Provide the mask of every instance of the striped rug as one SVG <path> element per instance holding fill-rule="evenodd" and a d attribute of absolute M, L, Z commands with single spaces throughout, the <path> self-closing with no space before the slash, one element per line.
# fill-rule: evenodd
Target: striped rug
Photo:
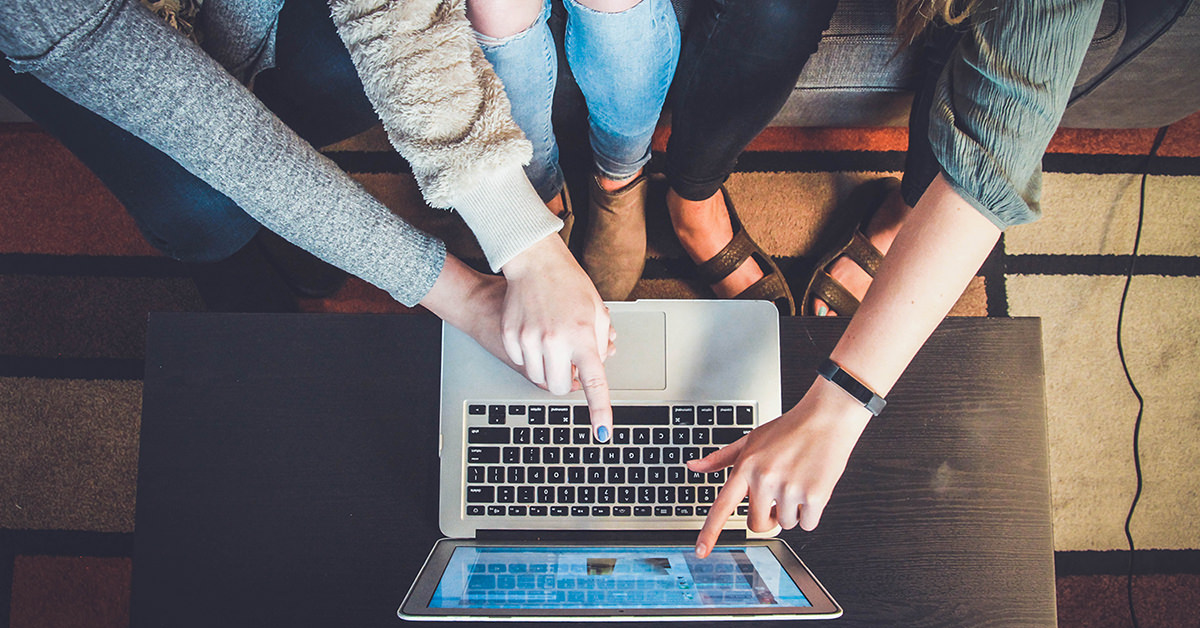
<path fill-rule="evenodd" d="M 1061 130 L 1045 158 L 1044 220 L 1008 231 L 952 313 L 971 316 L 1038 316 L 1043 319 L 1060 620 L 1063 626 L 1129 626 L 1125 589 L 1129 558 L 1123 526 L 1138 484 L 1132 455 L 1137 402 L 1126 382 L 1116 348 L 1116 324 L 1137 225 L 1142 174 L 1146 171 L 1145 222 L 1125 312 L 1123 347 L 1131 375 L 1147 401 L 1139 435 L 1144 488 L 1130 528 L 1136 545 L 1134 592 L 1142 625 L 1199 625 L 1192 612 L 1200 598 L 1200 449 L 1200 370 L 1194 367 L 1200 344 L 1200 114 L 1171 126 L 1155 159 L 1147 161 L 1155 130 Z M 180 266 L 146 246 L 116 200 L 62 147 L 34 125 L 0 124 L 0 627 L 127 625 L 143 350 L 146 312 L 202 309 L 199 297 Z M 802 285 L 823 244 L 819 236 L 841 200 L 859 181 L 900 171 L 908 138 L 904 129 L 771 129 L 754 142 L 728 186 L 745 226 L 782 267 L 794 288 Z M 446 238 L 455 252 L 478 263 L 479 251 L 457 217 L 425 207 L 405 166 L 376 129 L 324 151 L 396 212 Z M 650 258 L 634 296 L 677 298 L 709 295 L 671 234 L 660 199 L 649 208 Z M 380 291 L 355 279 L 333 298 L 302 302 L 308 312 L 406 312 Z"/>

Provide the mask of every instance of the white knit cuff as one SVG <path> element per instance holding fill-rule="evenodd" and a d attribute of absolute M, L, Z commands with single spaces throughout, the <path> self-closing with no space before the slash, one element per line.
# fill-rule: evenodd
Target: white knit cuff
<path fill-rule="evenodd" d="M 515 166 L 497 170 L 475 179 L 477 183 L 473 188 L 460 191 L 452 200 L 451 206 L 459 212 L 478 241 L 492 270 L 497 272 L 509 261 L 534 243 L 562 229 L 563 221 L 551 214 L 530 183 L 521 167 Z"/>

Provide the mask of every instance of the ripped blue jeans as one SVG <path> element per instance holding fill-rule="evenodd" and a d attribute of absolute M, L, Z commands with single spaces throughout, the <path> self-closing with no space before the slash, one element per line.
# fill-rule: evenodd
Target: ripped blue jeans
<path fill-rule="evenodd" d="M 568 15 L 565 38 L 566 59 L 585 99 L 589 115 L 589 136 L 597 173 L 614 180 L 630 178 L 649 161 L 651 139 L 675 71 L 680 49 L 680 29 L 670 0 L 643 0 L 629 10 L 610 14 L 589 9 L 575 0 L 563 0 Z M 533 144 L 533 159 L 525 171 L 544 202 L 559 194 L 564 182 L 558 159 L 558 148 L 551 121 L 553 98 L 558 69 L 555 45 L 548 23 L 550 0 L 546 0 L 540 15 L 529 28 L 511 37 L 493 38 L 476 33 L 485 55 L 500 77 L 512 106 L 513 118 Z"/>

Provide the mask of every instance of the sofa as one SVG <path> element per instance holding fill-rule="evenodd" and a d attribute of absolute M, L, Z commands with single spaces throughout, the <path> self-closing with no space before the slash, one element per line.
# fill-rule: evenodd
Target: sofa
<path fill-rule="evenodd" d="M 1147 128 L 1168 125 L 1200 109 L 1200 4 L 1191 0 L 1106 0 L 1090 49 L 1084 61 L 1061 126 L 1077 128 Z M 897 54 L 897 42 L 893 36 L 895 4 L 893 0 L 841 0 L 818 50 L 805 67 L 793 93 L 773 124 L 780 126 L 823 127 L 872 127 L 906 125 L 920 46 L 913 46 Z M 695 0 L 674 0 L 676 10 L 684 24 Z"/>

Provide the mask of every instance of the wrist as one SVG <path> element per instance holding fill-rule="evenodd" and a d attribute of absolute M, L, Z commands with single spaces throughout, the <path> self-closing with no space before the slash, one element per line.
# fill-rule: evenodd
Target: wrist
<path fill-rule="evenodd" d="M 544 272 L 548 265 L 552 264 L 570 254 L 561 238 L 555 233 L 544 237 L 534 242 L 523 250 L 515 255 L 498 269 L 508 280 L 517 280 L 530 274 Z"/>

